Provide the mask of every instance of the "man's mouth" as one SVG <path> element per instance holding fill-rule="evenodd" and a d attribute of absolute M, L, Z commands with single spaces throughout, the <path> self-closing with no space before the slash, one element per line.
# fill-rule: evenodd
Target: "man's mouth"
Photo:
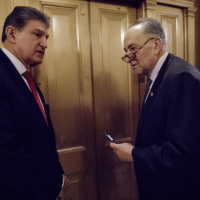
<path fill-rule="evenodd" d="M 44 51 L 36 51 L 36 52 L 41 54 L 44 55 Z"/>

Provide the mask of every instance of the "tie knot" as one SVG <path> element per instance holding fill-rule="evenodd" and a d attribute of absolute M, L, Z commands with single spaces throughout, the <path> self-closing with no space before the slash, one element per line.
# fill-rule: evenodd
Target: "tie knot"
<path fill-rule="evenodd" d="M 30 72 L 28 71 L 27 71 L 22 74 L 27 81 L 28 83 L 32 93 L 35 91 L 37 91 L 36 86 L 36 85 L 32 76 Z"/>
<path fill-rule="evenodd" d="M 32 80 L 33 78 L 30 72 L 29 71 L 25 71 L 22 75 L 28 80 Z"/>
<path fill-rule="evenodd" d="M 149 77 L 146 85 L 146 88 L 149 88 L 152 82 L 152 81 Z"/>

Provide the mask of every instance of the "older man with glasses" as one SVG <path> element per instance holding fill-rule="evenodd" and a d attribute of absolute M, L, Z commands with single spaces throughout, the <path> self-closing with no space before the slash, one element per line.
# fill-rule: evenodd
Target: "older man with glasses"
<path fill-rule="evenodd" d="M 159 22 L 153 19 L 143 18 L 135 22 L 128 30 L 124 39 L 124 49 L 126 53 L 122 60 L 129 63 L 134 73 L 139 75 L 142 74 L 146 75 L 148 79 L 147 89 L 137 128 L 137 135 L 135 145 L 126 143 L 120 144 L 111 143 L 110 146 L 122 161 L 133 161 L 135 166 L 137 180 L 139 192 L 140 200 L 200 200 L 200 103 L 200 72 L 194 67 L 185 61 L 171 54 L 166 51 L 166 42 L 164 30 Z"/>

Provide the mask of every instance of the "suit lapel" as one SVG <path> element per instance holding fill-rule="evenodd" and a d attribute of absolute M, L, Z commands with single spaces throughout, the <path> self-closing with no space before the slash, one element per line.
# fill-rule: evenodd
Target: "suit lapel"
<path fill-rule="evenodd" d="M 139 143 L 141 135 L 141 131 L 142 131 L 143 124 L 148 113 L 158 92 L 160 85 L 161 84 L 163 80 L 167 70 L 174 57 L 173 56 L 172 54 L 169 54 L 166 59 L 161 68 L 150 92 L 149 91 L 149 95 L 144 105 L 143 106 L 141 111 L 138 125 L 137 129 L 136 146 Z"/>
<path fill-rule="evenodd" d="M 10 74 L 11 78 L 15 83 L 21 90 L 24 94 L 30 103 L 37 111 L 39 115 L 46 125 L 47 125 L 42 113 L 34 97 L 24 81 L 21 76 L 18 72 L 17 70 L 7 56 L 0 50 L 0 57 L 2 64 L 2 65 L 6 71 L 7 70 Z M 44 100 L 43 103 L 43 104 L 45 108 Z M 40 95 L 41 97 L 41 92 Z"/>

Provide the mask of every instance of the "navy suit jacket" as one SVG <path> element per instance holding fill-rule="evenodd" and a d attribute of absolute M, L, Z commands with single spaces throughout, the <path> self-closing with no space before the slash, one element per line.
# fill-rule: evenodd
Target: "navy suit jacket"
<path fill-rule="evenodd" d="M 147 100 L 142 109 L 138 125 L 135 147 L 132 152 L 138 184 L 140 200 L 200 200 L 200 73 L 197 69 L 181 59 L 171 54 L 169 54 L 160 71 L 153 85 Z"/>
<path fill-rule="evenodd" d="M 55 143 L 55 137 L 47 106 L 38 87 L 38 90 L 46 112 L 49 126 L 47 124 L 39 107 L 32 94 L 19 73 L 5 54 L 0 49 L 0 200 L 55 200 L 60 191 L 62 183 L 62 168 L 59 161 Z"/>

